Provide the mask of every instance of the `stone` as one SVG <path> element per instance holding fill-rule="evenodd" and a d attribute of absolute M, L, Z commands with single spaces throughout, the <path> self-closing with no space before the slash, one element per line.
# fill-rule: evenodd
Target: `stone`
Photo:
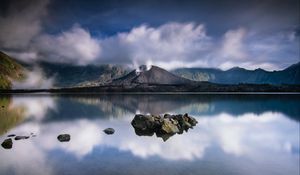
<path fill-rule="evenodd" d="M 2 143 L 1 146 L 5 149 L 11 149 L 13 145 L 12 139 L 11 138 L 7 138 L 9 139 L 5 139 Z"/>
<path fill-rule="evenodd" d="M 165 133 L 170 134 L 174 134 L 179 132 L 179 130 L 177 126 L 177 122 L 175 125 L 172 121 L 172 119 L 168 119 L 166 117 L 163 121 L 162 127 L 161 128 Z"/>
<path fill-rule="evenodd" d="M 160 125 L 157 117 L 153 116 L 141 115 L 137 114 L 139 115 L 135 115 L 134 119 L 132 120 L 131 124 L 134 128 L 137 135 L 141 136 L 143 135 L 152 136 L 154 133 L 155 128 Z"/>
<path fill-rule="evenodd" d="M 134 129 L 136 134 L 139 136 L 153 136 L 155 132 L 157 137 L 163 138 L 163 142 L 167 140 L 172 136 L 176 134 L 181 134 L 185 131 L 187 132 L 191 127 L 191 129 L 198 123 L 196 119 L 190 116 L 189 117 L 187 113 L 183 115 L 181 114 L 176 115 L 166 114 L 165 113 L 162 117 L 158 115 L 145 115 L 139 114 L 135 115 L 135 116 L 131 123 Z"/>
<path fill-rule="evenodd" d="M 15 140 L 19 140 L 28 139 L 30 137 L 28 136 L 17 136 L 16 135 Z"/>
<path fill-rule="evenodd" d="M 9 134 L 9 135 L 6 136 L 8 137 L 15 137 L 17 135 L 13 134 Z"/>
<path fill-rule="evenodd" d="M 56 138 L 61 142 L 69 142 L 71 138 L 69 134 L 61 134 Z"/>
<path fill-rule="evenodd" d="M 164 114 L 164 118 L 172 118 L 172 115 L 168 114 Z"/>
<path fill-rule="evenodd" d="M 114 134 L 115 130 L 112 128 L 107 128 L 104 130 L 102 131 L 108 135 Z"/>

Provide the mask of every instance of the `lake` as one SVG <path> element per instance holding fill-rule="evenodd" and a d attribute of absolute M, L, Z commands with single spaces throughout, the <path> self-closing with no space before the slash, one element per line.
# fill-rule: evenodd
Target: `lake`
<path fill-rule="evenodd" d="M 68 175 L 87 174 L 121 174 L 152 175 L 156 174 L 173 175 L 217 174 L 228 175 L 299 175 L 300 146 L 299 141 L 300 101 L 300 95 L 294 94 L 277 95 L 267 94 L 246 94 L 232 95 L 218 94 L 214 95 L 204 94 L 142 94 L 86 95 L 50 95 L 44 94 L 36 95 L 29 94 L 25 95 L 0 95 L 0 138 L 1 144 L 9 134 L 15 134 L 19 136 L 30 136 L 30 139 L 18 140 L 13 140 L 13 145 L 11 149 L 0 148 L 0 175 L 45 175 L 64 174 Z M 137 136 L 131 123 L 136 113 L 147 114 L 182 114 L 187 113 L 197 119 L 198 123 L 194 128 L 182 134 L 176 134 L 165 141 L 155 136 Z M 72 139 L 68 142 L 58 142 L 57 135 L 65 133 L 70 134 Z M 110 127 L 116 130 L 113 135 L 106 135 L 103 130 Z"/>

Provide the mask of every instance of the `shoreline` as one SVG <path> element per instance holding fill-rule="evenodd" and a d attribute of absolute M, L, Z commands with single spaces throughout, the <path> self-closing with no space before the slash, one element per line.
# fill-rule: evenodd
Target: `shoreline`
<path fill-rule="evenodd" d="M 156 95 L 205 95 L 300 95 L 300 92 L 50 92 L 42 91 L 34 92 L 30 91 L 26 92 L 18 92 L 13 91 L 9 92 L 0 92 L 0 95 L 24 95 L 28 94 L 35 95 L 149 95 L 153 94 Z"/>

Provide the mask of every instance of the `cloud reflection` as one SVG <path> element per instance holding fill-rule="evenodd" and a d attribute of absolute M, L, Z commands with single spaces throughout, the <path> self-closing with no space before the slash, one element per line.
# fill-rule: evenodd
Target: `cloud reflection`
<path fill-rule="evenodd" d="M 55 98 L 50 98 L 46 96 L 30 97 L 30 98 L 26 96 L 19 96 L 15 98 L 13 98 L 12 103 L 10 107 L 13 109 L 14 108 L 19 108 L 21 107 L 25 109 L 25 115 L 24 113 L 25 118 L 33 117 L 35 119 L 39 120 L 44 119 L 49 109 L 55 110 L 56 108 Z"/>
<path fill-rule="evenodd" d="M 98 147 L 110 147 L 118 149 L 122 151 L 129 151 L 134 155 L 143 158 L 147 158 L 150 156 L 157 156 L 164 159 L 173 160 L 193 160 L 197 158 L 202 158 L 205 154 L 206 149 L 213 145 L 219 147 L 226 153 L 238 156 L 253 156 L 265 150 L 282 153 L 292 153 L 291 147 L 299 147 L 298 124 L 279 113 L 268 112 L 261 115 L 256 115 L 251 113 L 236 117 L 223 113 L 214 117 L 196 117 L 199 122 L 194 129 L 189 131 L 186 135 L 177 135 L 171 138 L 165 143 L 160 139 L 156 137 L 139 137 L 134 134 L 133 128 L 131 128 L 129 121 L 123 120 L 95 120 L 79 119 L 75 121 L 61 122 L 56 122 L 37 124 L 34 122 L 29 122 L 14 129 L 13 133 L 29 133 L 35 130 L 39 137 L 33 140 L 37 146 L 37 149 L 41 149 L 45 152 L 57 149 L 70 153 L 78 158 L 82 158 L 91 153 Z M 61 133 L 71 133 L 71 141 L 67 144 L 58 142 L 56 136 Z M 117 133 L 108 137 L 101 131 L 107 127 L 114 127 Z M 25 144 L 23 149 L 27 149 Z"/>

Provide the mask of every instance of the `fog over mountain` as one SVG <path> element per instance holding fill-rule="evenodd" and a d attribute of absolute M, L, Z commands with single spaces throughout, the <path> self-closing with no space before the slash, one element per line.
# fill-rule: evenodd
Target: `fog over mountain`
<path fill-rule="evenodd" d="M 1 52 L 0 56 L 1 60 L 0 65 L 1 69 L 0 76 L 1 80 L 0 85 L 1 89 L 43 89 L 58 87 L 91 87 L 107 85 L 117 86 L 130 85 L 128 86 L 143 84 L 177 85 L 184 84 L 194 84 L 197 82 L 207 82 L 223 84 L 238 84 L 242 83 L 279 85 L 283 84 L 300 85 L 300 72 L 299 63 L 293 65 L 281 71 L 266 71 L 262 69 L 248 70 L 236 67 L 226 71 L 223 71 L 219 69 L 197 68 L 180 68 L 168 71 L 156 66 L 152 65 L 149 66 L 143 65 L 138 68 L 133 70 L 129 67 L 118 65 L 90 65 L 82 66 L 78 65 L 38 62 L 33 65 L 17 61 L 4 53 Z"/>

